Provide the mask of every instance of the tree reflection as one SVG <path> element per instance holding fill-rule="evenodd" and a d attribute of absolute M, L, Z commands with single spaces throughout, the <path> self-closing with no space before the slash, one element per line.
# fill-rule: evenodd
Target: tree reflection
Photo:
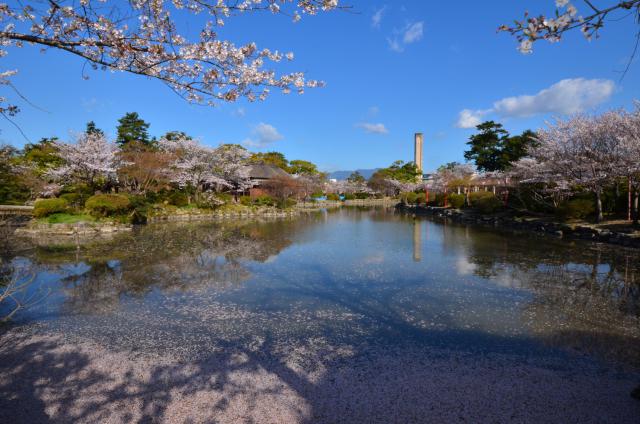
<path fill-rule="evenodd" d="M 640 265 L 636 250 L 577 242 L 567 247 L 567 243 L 545 238 L 540 238 L 524 235 L 509 237 L 480 231 L 475 236 L 465 240 L 464 247 L 460 247 L 474 274 L 499 285 L 528 290 L 535 295 L 533 299 L 523 311 L 523 317 L 535 336 L 553 345 L 566 347 L 582 352 L 596 353 L 602 356 L 611 356 L 640 366 Z M 448 238 L 450 246 L 460 241 L 462 231 L 458 227 Z"/>
<path fill-rule="evenodd" d="M 264 262 L 277 255 L 292 243 L 288 237 L 297 225 L 292 221 L 266 223 L 169 224 L 141 227 L 133 234 L 121 234 L 110 240 L 77 247 L 36 247 L 31 258 L 34 262 L 47 265 L 49 270 L 63 275 L 61 281 L 66 292 L 65 309 L 78 313 L 108 312 L 117 308 L 123 296 L 142 296 L 154 289 L 166 291 L 223 290 L 236 286 L 249 278 L 251 274 L 247 267 L 249 261 Z"/>

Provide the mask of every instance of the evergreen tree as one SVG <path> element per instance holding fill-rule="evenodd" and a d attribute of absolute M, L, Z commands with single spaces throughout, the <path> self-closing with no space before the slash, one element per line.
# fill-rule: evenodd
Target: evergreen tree
<path fill-rule="evenodd" d="M 479 133 L 472 135 L 467 143 L 470 149 L 464 152 L 464 156 L 466 160 L 473 160 L 479 170 L 486 171 L 503 171 L 509 168 L 511 164 L 526 156 L 529 148 L 537 143 L 534 133 L 530 130 L 524 131 L 520 136 L 510 136 L 508 132 L 503 128 L 502 124 L 492 121 L 488 121 L 480 124 L 476 127 Z"/>
<path fill-rule="evenodd" d="M 358 171 L 354 171 L 347 179 L 348 182 L 356 184 L 362 184 L 366 182 L 366 180 Z"/>
<path fill-rule="evenodd" d="M 192 140 L 193 138 L 184 132 L 182 131 L 169 131 L 161 138 L 163 138 L 169 141 L 174 141 L 182 139 Z"/>
<path fill-rule="evenodd" d="M 148 130 L 150 125 L 140 118 L 137 112 L 133 112 L 129 113 L 126 113 L 123 117 L 118 120 L 119 124 L 117 128 L 117 143 L 123 146 L 131 142 L 137 142 L 146 145 L 150 145 L 151 141 L 149 137 Z"/>
<path fill-rule="evenodd" d="M 285 155 L 279 152 L 271 151 L 273 152 L 259 153 L 254 153 L 249 159 L 249 163 L 259 164 L 263 164 L 274 165 L 288 172 L 289 170 L 289 162 L 286 158 Z"/>
<path fill-rule="evenodd" d="M 94 121 L 90 121 L 86 124 L 86 128 L 85 133 L 88 134 L 94 134 L 98 135 L 103 136 L 105 135 L 103 131 L 97 127 Z"/>

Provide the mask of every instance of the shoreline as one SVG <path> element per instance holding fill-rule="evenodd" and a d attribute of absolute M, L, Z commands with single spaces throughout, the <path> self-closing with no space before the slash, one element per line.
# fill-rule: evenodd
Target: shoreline
<path fill-rule="evenodd" d="M 143 225 L 166 222 L 220 221 L 233 219 L 292 218 L 300 215 L 324 209 L 360 206 L 369 207 L 384 206 L 393 207 L 398 200 L 392 199 L 367 199 L 365 200 L 351 200 L 336 202 L 302 202 L 292 208 L 287 209 L 263 208 L 240 210 L 209 211 L 194 213 L 184 213 L 162 214 L 148 217 L 145 224 L 125 224 L 107 220 L 103 221 L 83 221 L 75 223 L 47 223 L 33 219 L 16 223 L 10 226 L 15 227 L 14 235 L 35 237 L 40 235 L 55 236 L 100 236 L 132 231 L 135 225 Z"/>
<path fill-rule="evenodd" d="M 532 233 L 548 235 L 560 238 L 575 239 L 611 244 L 631 248 L 640 249 L 640 234 L 630 234 L 585 224 L 573 224 L 557 222 L 542 218 L 522 218 L 503 215 L 484 215 L 457 209 L 439 207 L 406 205 L 400 203 L 396 205 L 396 210 L 418 216 L 431 216 L 444 219 L 449 219 L 458 223 L 511 230 L 527 231 Z"/>

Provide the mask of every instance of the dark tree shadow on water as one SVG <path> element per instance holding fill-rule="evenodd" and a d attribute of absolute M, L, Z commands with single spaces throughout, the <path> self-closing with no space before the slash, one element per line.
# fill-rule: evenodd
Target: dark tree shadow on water
<path fill-rule="evenodd" d="M 597 370 L 562 369 L 565 360 L 556 358 L 537 364 L 461 351 L 437 351 L 428 339 L 405 346 L 388 346 L 382 349 L 368 349 L 331 357 L 333 347 L 308 344 L 301 354 L 300 367 L 293 366 L 274 339 L 268 338 L 257 348 L 240 347 L 235 342 L 202 359 L 180 363 L 156 363 L 116 356 L 60 344 L 55 338 L 16 334 L 0 343 L 0 423 L 92 422 L 129 422 L 142 423 L 165 422 L 237 422 L 241 423 L 284 422 L 316 423 L 423 422 L 467 421 L 478 422 L 635 422 L 640 413 L 640 403 L 628 396 L 635 382 L 629 375 L 607 374 Z M 515 342 L 496 336 L 458 333 L 459 338 L 470 337 L 486 346 L 499 346 Z M 573 334 L 574 339 L 586 336 Z"/>

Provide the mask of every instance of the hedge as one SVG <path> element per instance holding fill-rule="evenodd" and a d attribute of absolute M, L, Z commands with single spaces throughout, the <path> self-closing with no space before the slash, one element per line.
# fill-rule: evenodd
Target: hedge
<path fill-rule="evenodd" d="M 177 192 L 172 192 L 169 196 L 169 203 L 175 206 L 179 207 L 183 207 L 188 205 L 189 204 L 189 200 L 188 196 L 184 193 L 176 191 Z"/>
<path fill-rule="evenodd" d="M 476 209 L 480 212 L 484 214 L 490 214 L 495 212 L 503 207 L 503 202 L 496 197 L 494 193 L 481 191 L 482 192 L 475 192 L 469 193 L 468 197 L 469 197 L 470 206 Z"/>
<path fill-rule="evenodd" d="M 68 203 L 65 199 L 59 198 L 53 198 L 51 199 L 45 199 L 39 200 L 35 202 L 34 207 L 33 213 L 36 218 L 46 217 L 55 213 L 60 213 L 66 211 L 68 207 Z"/>
<path fill-rule="evenodd" d="M 132 205 L 128 197 L 120 194 L 101 194 L 90 197 L 85 203 L 85 208 L 94 216 L 98 216 L 100 217 L 117 215 L 125 213 L 131 209 Z"/>
<path fill-rule="evenodd" d="M 244 196 L 240 197 L 240 204 L 247 206 L 275 206 L 277 202 L 271 196 L 267 195 L 261 195 L 256 197 Z"/>
<path fill-rule="evenodd" d="M 465 202 L 465 195 L 463 194 L 450 194 L 448 198 L 448 202 L 450 206 L 456 209 L 460 209 L 464 206 Z"/>
<path fill-rule="evenodd" d="M 557 208 L 556 213 L 557 216 L 562 219 L 584 219 L 595 213 L 595 205 L 593 200 L 581 198 L 577 198 L 564 202 Z"/>
<path fill-rule="evenodd" d="M 88 196 L 83 193 L 64 193 L 59 196 L 60 198 L 65 200 L 71 206 L 78 208 L 82 208 L 86 200 L 89 196 Z"/>

